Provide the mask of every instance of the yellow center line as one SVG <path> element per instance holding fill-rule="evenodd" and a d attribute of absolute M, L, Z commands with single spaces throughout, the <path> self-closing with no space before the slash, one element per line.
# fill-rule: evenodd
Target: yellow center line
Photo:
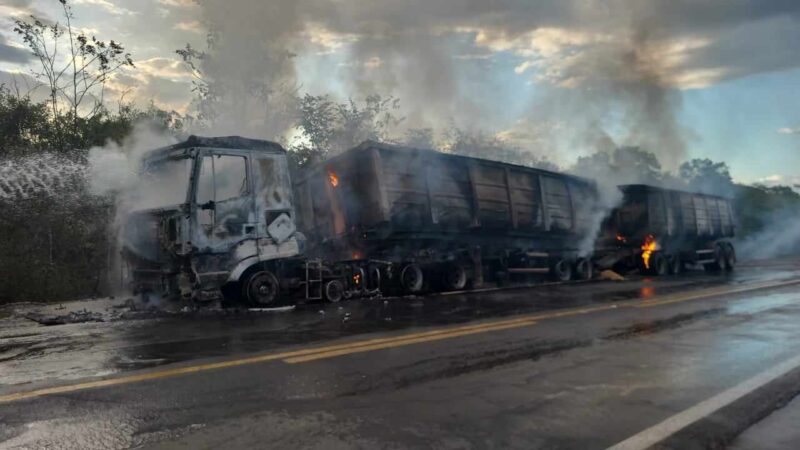
<path fill-rule="evenodd" d="M 459 330 L 448 333 L 430 336 L 414 337 L 403 339 L 399 339 L 394 341 L 346 349 L 308 354 L 308 355 L 292 357 L 283 359 L 284 362 L 292 364 L 301 363 L 357 353 L 403 346 L 414 344 L 441 340 L 474 334 L 511 329 L 516 328 L 533 325 L 537 323 L 534 319 L 525 321 L 516 321 L 512 323 L 503 323 L 479 329 L 465 330 Z"/>
<path fill-rule="evenodd" d="M 158 370 L 151 372 L 20 392 L 0 396 L 0 403 L 4 403 L 49 395 L 67 393 L 90 389 L 148 381 L 278 360 L 293 364 L 376 350 L 385 349 L 476 334 L 530 326 L 544 320 L 601 312 L 620 308 L 637 307 L 650 307 L 729 294 L 800 284 L 800 280 L 791 280 L 756 284 L 730 289 L 712 289 L 689 294 L 666 296 L 661 299 L 633 300 L 598 306 L 566 309 L 554 312 L 525 315 L 509 319 L 440 329 L 382 338 L 375 338 L 333 345 L 314 347 L 292 351 L 266 354 L 231 360 Z"/>

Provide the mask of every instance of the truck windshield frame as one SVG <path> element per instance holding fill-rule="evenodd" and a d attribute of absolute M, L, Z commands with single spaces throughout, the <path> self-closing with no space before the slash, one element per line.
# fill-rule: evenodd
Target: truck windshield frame
<path fill-rule="evenodd" d="M 139 185 L 136 190 L 136 195 L 146 209 L 165 209 L 172 208 L 188 203 L 192 178 L 196 157 L 192 154 L 181 152 L 181 153 L 145 162 Z"/>

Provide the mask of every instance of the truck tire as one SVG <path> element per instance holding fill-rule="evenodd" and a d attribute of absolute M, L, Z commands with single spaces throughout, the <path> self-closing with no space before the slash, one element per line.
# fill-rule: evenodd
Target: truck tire
<path fill-rule="evenodd" d="M 733 270 L 737 262 L 735 250 L 733 244 L 727 242 L 723 244 L 723 253 L 725 261 L 726 266 L 724 267 L 729 271 Z"/>
<path fill-rule="evenodd" d="M 593 277 L 593 273 L 594 269 L 593 264 L 591 260 L 587 258 L 580 258 L 575 262 L 574 278 L 577 280 L 591 280 Z"/>
<path fill-rule="evenodd" d="M 452 263 L 450 264 L 445 264 L 442 269 L 442 285 L 445 291 L 456 291 L 463 290 L 467 284 L 467 274 L 465 269 L 460 264 Z"/>
<path fill-rule="evenodd" d="M 419 265 L 411 263 L 413 264 L 408 264 L 403 267 L 400 273 L 400 282 L 401 286 L 406 293 L 414 294 L 420 292 L 423 287 L 424 277 L 423 272 Z"/>
<path fill-rule="evenodd" d="M 344 292 L 344 286 L 342 282 L 338 280 L 330 280 L 325 283 L 324 288 L 324 295 L 326 300 L 332 303 L 337 303 L 342 299 Z"/>
<path fill-rule="evenodd" d="M 651 256 L 650 263 L 650 267 L 649 271 L 652 275 L 659 276 L 666 276 L 669 272 L 669 263 L 666 256 L 661 252 L 654 252 Z"/>
<path fill-rule="evenodd" d="M 552 276 L 555 281 L 564 282 L 569 281 L 572 277 L 572 264 L 566 259 L 560 259 L 552 266 L 551 271 Z"/>
<path fill-rule="evenodd" d="M 376 294 L 380 292 L 381 286 L 381 269 L 377 265 L 371 264 L 367 267 L 366 274 L 365 287 L 368 294 Z"/>
<path fill-rule="evenodd" d="M 246 302 L 253 306 L 265 307 L 272 306 L 278 303 L 280 288 L 278 280 L 270 271 L 263 270 L 255 272 L 248 276 L 243 284 L 242 295 Z"/>
<path fill-rule="evenodd" d="M 726 270 L 725 253 L 723 245 L 717 242 L 714 247 L 714 261 L 703 265 L 704 270 L 711 273 L 718 272 L 722 270 Z"/>
<path fill-rule="evenodd" d="M 683 265 L 680 257 L 678 254 L 675 254 L 667 256 L 668 266 L 668 271 L 670 275 L 677 275 L 681 273 L 683 269 Z"/>

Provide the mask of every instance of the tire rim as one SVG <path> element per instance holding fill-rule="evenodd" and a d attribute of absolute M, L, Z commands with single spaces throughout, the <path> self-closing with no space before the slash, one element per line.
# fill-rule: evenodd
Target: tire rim
<path fill-rule="evenodd" d="M 274 275 L 268 272 L 260 272 L 253 276 L 250 281 L 248 287 L 248 300 L 259 305 L 269 305 L 275 302 L 277 298 L 279 289 L 278 282 Z"/>
<path fill-rule="evenodd" d="M 570 265 L 564 260 L 560 260 L 554 268 L 555 274 L 558 280 L 563 281 L 567 281 L 570 279 L 571 275 Z"/>
<path fill-rule="evenodd" d="M 447 289 L 452 290 L 459 290 L 463 289 L 466 285 L 466 273 L 464 269 L 460 266 L 456 265 L 450 265 L 445 268 L 445 275 L 444 279 L 445 283 Z"/>
<path fill-rule="evenodd" d="M 593 273 L 593 269 L 590 261 L 585 258 L 581 258 L 576 265 L 576 272 L 579 278 L 583 280 L 587 280 L 592 278 Z"/>
<path fill-rule="evenodd" d="M 423 274 L 421 268 L 415 264 L 406 265 L 401 272 L 400 280 L 403 287 L 406 291 L 413 293 L 419 292 L 421 290 L 423 282 Z"/>
<path fill-rule="evenodd" d="M 342 298 L 344 291 L 342 283 L 337 280 L 333 280 L 326 283 L 325 288 L 325 294 L 327 300 L 333 303 L 339 302 Z"/>

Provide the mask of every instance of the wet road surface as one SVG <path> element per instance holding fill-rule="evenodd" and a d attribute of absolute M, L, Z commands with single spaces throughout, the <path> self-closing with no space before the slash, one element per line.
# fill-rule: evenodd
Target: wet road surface
<path fill-rule="evenodd" d="M 379 448 L 439 447 L 446 448 L 607 448 L 800 353 L 800 285 L 788 283 L 800 279 L 800 264 L 794 260 L 745 265 L 731 275 L 687 274 L 670 279 L 583 283 L 413 299 L 369 300 L 331 305 L 308 305 L 283 313 L 192 315 L 45 327 L 15 316 L 0 320 L 0 397 L 23 396 L 0 403 L 0 448 L 63 447 L 248 448 L 252 447 Z M 706 442 L 699 438 L 676 442 L 676 448 Z"/>

